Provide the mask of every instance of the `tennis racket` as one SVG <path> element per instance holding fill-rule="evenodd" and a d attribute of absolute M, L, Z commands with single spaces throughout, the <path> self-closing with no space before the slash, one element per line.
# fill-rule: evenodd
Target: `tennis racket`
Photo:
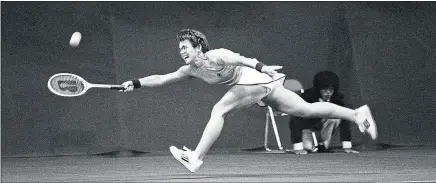
<path fill-rule="evenodd" d="M 103 88 L 115 90 L 123 90 L 125 89 L 123 85 L 119 85 L 97 84 L 93 84 L 88 82 L 81 77 L 77 75 L 69 73 L 60 73 L 53 75 L 48 81 L 48 87 L 51 92 L 57 95 L 65 97 L 73 97 L 80 96 L 84 94 L 91 88 Z"/>

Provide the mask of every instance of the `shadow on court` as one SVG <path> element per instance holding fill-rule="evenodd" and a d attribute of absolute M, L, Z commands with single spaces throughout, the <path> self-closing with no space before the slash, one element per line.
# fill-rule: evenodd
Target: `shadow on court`
<path fill-rule="evenodd" d="M 172 157 L 169 152 L 163 152 L 149 153 L 127 157 L 101 156 L 77 156 L 55 157 L 21 158 L 2 158 L 2 182 L 345 182 L 398 182 L 419 181 L 436 182 L 436 152 L 434 147 L 397 147 L 392 148 L 364 151 L 359 154 L 329 153 L 328 154 L 314 153 L 306 155 L 296 155 L 288 153 L 268 153 L 240 151 L 230 152 L 213 152 L 208 155 L 202 168 L 195 173 L 191 173 Z"/>

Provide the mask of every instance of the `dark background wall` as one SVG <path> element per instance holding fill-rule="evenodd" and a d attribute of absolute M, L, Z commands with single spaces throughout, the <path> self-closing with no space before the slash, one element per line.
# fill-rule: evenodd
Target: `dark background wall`
<path fill-rule="evenodd" d="M 347 19 L 349 23 L 350 34 L 352 39 L 353 60 L 358 76 L 362 99 L 372 105 L 377 112 L 376 116 L 380 125 L 380 140 L 389 144 L 436 144 L 436 109 L 434 105 L 436 101 L 436 84 L 434 76 L 436 72 L 436 46 L 435 42 L 436 36 L 436 18 L 434 14 L 436 8 L 435 3 L 416 2 L 377 2 L 371 3 L 347 4 Z"/>
<path fill-rule="evenodd" d="M 53 95 L 47 89 L 46 82 L 51 75 L 60 72 L 69 72 L 77 74 L 94 83 L 121 83 L 126 80 L 153 74 L 162 74 L 174 71 L 183 64 L 178 53 L 176 34 L 182 28 L 195 28 L 206 34 L 213 48 L 227 48 L 243 55 L 256 58 L 268 64 L 279 64 L 285 66 L 282 72 L 288 77 L 300 80 L 305 87 L 310 87 L 313 75 L 317 72 L 327 69 L 337 72 L 341 78 L 341 88 L 350 106 L 357 107 L 365 103 L 369 103 L 378 122 L 381 143 L 409 145 L 435 145 L 435 80 L 432 76 L 435 71 L 435 4 L 430 2 L 379 3 L 323 2 L 2 2 L 2 156 L 23 156 L 102 153 L 123 149 L 143 151 L 156 151 L 165 150 L 171 145 L 185 145 L 194 149 L 200 138 L 212 107 L 226 91 L 228 87 L 208 85 L 198 80 L 186 81 L 166 86 L 125 93 L 102 90 L 90 90 L 86 95 L 75 98 L 66 98 Z M 260 147 L 263 143 L 264 109 L 254 106 L 228 118 L 221 136 L 214 145 L 213 149 L 238 149 Z M 278 125 L 284 146 L 290 148 L 287 118 L 278 117 Z M 82 32 L 83 38 L 78 48 L 72 48 L 67 44 L 74 31 Z M 357 144 L 371 144 L 366 136 L 362 136 L 353 125 L 353 141 Z"/>

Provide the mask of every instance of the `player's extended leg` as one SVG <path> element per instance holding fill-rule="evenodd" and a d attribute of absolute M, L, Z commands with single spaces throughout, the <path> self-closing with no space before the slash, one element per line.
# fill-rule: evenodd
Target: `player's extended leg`
<path fill-rule="evenodd" d="M 229 114 L 237 111 L 245 107 L 251 106 L 260 100 L 266 95 L 267 91 L 265 87 L 259 86 L 246 86 L 236 85 L 229 90 L 218 103 L 214 106 L 212 110 L 210 119 L 204 131 L 201 139 L 195 151 L 196 154 L 198 154 L 200 160 L 203 159 L 209 149 L 218 137 L 220 134 L 223 127 L 225 117 Z"/>
<path fill-rule="evenodd" d="M 222 130 L 224 123 L 225 117 L 229 114 L 237 111 L 242 108 L 250 106 L 254 104 L 263 98 L 267 94 L 267 90 L 265 87 L 256 85 L 249 86 L 235 85 L 227 92 L 217 104 L 215 104 L 212 110 L 210 119 L 205 128 L 202 136 L 199 143 L 194 151 L 191 151 L 185 148 L 189 155 L 184 155 L 182 151 L 177 149 L 173 145 L 170 149 L 174 156 L 192 172 L 196 172 L 202 163 L 201 159 L 202 160 L 207 153 L 209 149 L 218 138 Z M 192 160 L 199 162 L 195 165 L 191 165 L 188 163 Z M 188 159 L 188 162 L 185 160 Z M 177 157 L 181 156 L 181 158 Z"/>
<path fill-rule="evenodd" d="M 356 123 L 361 131 L 362 132 L 367 131 L 371 136 L 374 141 L 377 137 L 377 131 L 376 126 L 369 109 L 366 105 L 354 110 L 331 103 L 327 102 L 306 103 L 300 96 L 293 92 L 284 88 L 283 86 L 279 86 L 266 97 L 269 105 L 273 107 L 282 112 L 296 116 L 303 117 L 335 118 L 347 120 Z"/>

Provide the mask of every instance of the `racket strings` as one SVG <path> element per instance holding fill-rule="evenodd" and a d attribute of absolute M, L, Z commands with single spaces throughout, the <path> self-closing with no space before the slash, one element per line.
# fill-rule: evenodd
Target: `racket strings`
<path fill-rule="evenodd" d="M 84 88 L 85 88 L 84 84 L 82 80 L 76 77 L 69 75 L 60 75 L 55 77 L 50 81 L 50 83 L 51 89 L 55 92 L 62 95 L 71 96 L 78 95 L 84 92 Z"/>

